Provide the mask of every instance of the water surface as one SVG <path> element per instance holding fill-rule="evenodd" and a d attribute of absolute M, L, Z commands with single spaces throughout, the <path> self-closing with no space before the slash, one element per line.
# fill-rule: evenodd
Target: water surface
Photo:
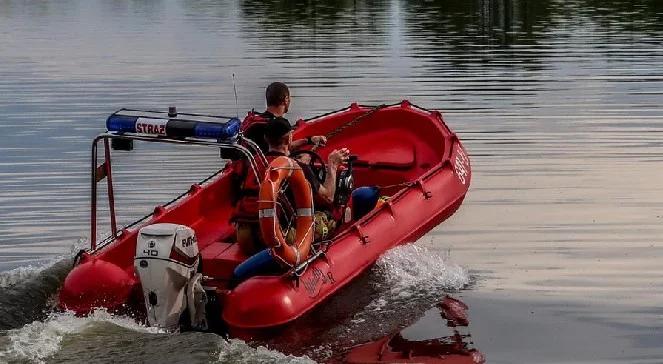
<path fill-rule="evenodd" d="M 425 314 L 447 290 L 464 287 L 459 296 L 470 305 L 473 338 L 490 363 L 660 362 L 663 291 L 661 264 L 663 221 L 663 105 L 663 7 L 656 1 L 541 0 L 537 1 L 252 1 L 22 1 L 0 0 L 0 255 L 1 285 L 0 322 L 5 330 L 0 338 L 0 360 L 61 362 L 77 358 L 100 361 L 153 361 L 167 349 L 175 360 L 211 361 L 302 360 L 287 355 L 307 356 L 317 361 L 338 360 L 348 347 L 387 334 L 418 320 L 424 331 L 438 330 Z M 383 263 L 283 337 L 260 343 L 226 342 L 219 337 L 199 334 L 165 335 L 102 314 L 84 320 L 44 311 L 69 265 L 57 262 L 66 259 L 88 239 L 89 147 L 92 137 L 103 130 L 106 115 L 121 107 L 163 109 L 173 104 L 183 111 L 232 115 L 263 107 L 264 87 L 275 79 L 290 84 L 294 98 L 289 117 L 294 120 L 341 108 L 353 101 L 375 104 L 409 100 L 422 106 L 443 111 L 447 124 L 460 135 L 470 155 L 474 172 L 471 190 L 459 212 L 417 243 L 421 251 L 396 252 L 396 263 Z M 115 154 L 120 220 L 127 223 L 216 169 L 220 162 L 215 150 L 140 146 L 133 152 Z M 239 97 L 235 106 L 233 73 Z M 349 304 L 364 295 L 364 304 Z M 469 273 L 454 271 L 461 264 Z M 253 349 L 267 343 L 271 349 Z"/>

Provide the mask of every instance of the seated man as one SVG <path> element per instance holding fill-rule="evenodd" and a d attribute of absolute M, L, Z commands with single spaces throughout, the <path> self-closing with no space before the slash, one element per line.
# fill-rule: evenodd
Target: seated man
<path fill-rule="evenodd" d="M 264 153 L 268 150 L 268 146 L 264 137 L 266 123 L 278 117 L 283 117 L 288 112 L 291 101 L 290 92 L 287 86 L 281 82 L 274 82 L 268 86 L 265 93 L 267 107 L 264 113 L 254 114 L 260 116 L 251 120 L 243 131 L 245 137 L 251 140 L 257 144 Z M 305 139 L 294 140 L 291 144 L 291 150 L 296 150 L 306 145 L 311 145 L 320 146 L 325 145 L 327 140 L 325 136 L 312 136 Z"/>
<path fill-rule="evenodd" d="M 307 164 L 300 163 L 305 176 L 311 187 L 313 194 L 326 203 L 331 204 L 333 201 L 336 188 L 336 172 L 338 168 L 348 157 L 350 153 L 347 148 L 342 148 L 331 152 L 328 157 L 327 167 L 328 171 L 325 180 L 321 183 Z M 265 138 L 269 147 L 268 151 L 265 155 L 270 162 L 280 156 L 289 156 L 292 144 L 292 127 L 288 121 L 281 117 L 277 117 L 269 121 L 265 130 Z M 260 234 L 260 231 L 257 222 L 237 222 L 237 241 L 244 254 L 251 255 L 264 248 Z M 248 184 L 260 185 L 254 181 L 247 181 Z M 316 216 L 317 220 L 322 219 L 322 216 Z M 256 178 L 249 175 L 247 178 L 252 179 Z"/>

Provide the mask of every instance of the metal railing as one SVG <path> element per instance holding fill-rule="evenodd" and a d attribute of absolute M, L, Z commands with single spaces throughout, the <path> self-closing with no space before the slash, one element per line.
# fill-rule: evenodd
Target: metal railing
<path fill-rule="evenodd" d="M 90 234 L 90 246 L 92 251 L 99 249 L 111 242 L 118 237 L 118 232 L 115 210 L 115 198 L 112 179 L 111 146 L 110 139 L 120 139 L 184 145 L 197 145 L 238 151 L 249 161 L 251 170 L 258 181 L 258 163 L 265 164 L 266 160 L 264 155 L 258 146 L 252 141 L 240 135 L 232 141 L 213 141 L 195 138 L 175 138 L 124 133 L 120 134 L 111 132 L 99 134 L 92 142 L 91 155 L 91 191 Z M 111 228 L 111 235 L 102 241 L 101 245 L 97 246 L 97 183 L 105 179 L 107 180 L 107 190 Z M 104 162 L 98 165 L 98 143 L 103 140 L 104 152 Z M 162 206 L 168 206 L 190 193 L 187 191 Z M 150 214 L 123 228 L 133 226 L 153 215 Z M 202 184 L 219 174 L 221 169 L 199 183 Z"/>

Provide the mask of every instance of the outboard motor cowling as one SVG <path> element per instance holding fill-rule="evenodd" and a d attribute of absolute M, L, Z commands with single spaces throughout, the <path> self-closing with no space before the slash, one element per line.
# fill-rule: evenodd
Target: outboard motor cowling
<path fill-rule="evenodd" d="M 137 238 L 136 255 L 134 265 L 141 282 L 146 308 L 148 325 L 175 331 L 179 326 L 182 315 L 188 306 L 189 310 L 188 314 L 192 325 L 206 326 L 204 310 L 206 299 L 201 283 L 202 277 L 197 271 L 199 263 L 199 251 L 194 231 L 187 226 L 167 223 L 160 223 L 142 227 Z"/>

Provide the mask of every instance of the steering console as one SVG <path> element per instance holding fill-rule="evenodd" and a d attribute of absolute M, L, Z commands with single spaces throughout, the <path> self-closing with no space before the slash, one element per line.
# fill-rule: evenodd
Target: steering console
<path fill-rule="evenodd" d="M 299 156 L 305 155 L 309 156 L 310 160 L 309 159 L 308 165 L 322 185 L 326 178 L 327 174 L 327 170 L 326 165 L 324 161 L 320 155 L 310 150 L 298 150 L 290 153 L 290 157 L 297 160 Z"/>
<path fill-rule="evenodd" d="M 342 206 L 347 204 L 354 188 L 353 167 L 353 163 L 359 158 L 355 155 L 351 155 L 347 161 L 347 167 L 338 171 L 336 182 L 336 187 L 333 204 L 337 206 Z M 326 164 L 320 155 L 310 150 L 298 150 L 290 154 L 290 158 L 297 159 L 302 155 L 306 155 L 310 158 L 308 165 L 322 185 L 323 184 L 327 176 Z"/>
<path fill-rule="evenodd" d="M 334 199 L 334 205 L 339 206 L 346 205 L 354 188 L 353 163 L 359 158 L 355 155 L 351 155 L 347 161 L 347 168 L 340 171 L 337 176 L 336 187 Z"/>

